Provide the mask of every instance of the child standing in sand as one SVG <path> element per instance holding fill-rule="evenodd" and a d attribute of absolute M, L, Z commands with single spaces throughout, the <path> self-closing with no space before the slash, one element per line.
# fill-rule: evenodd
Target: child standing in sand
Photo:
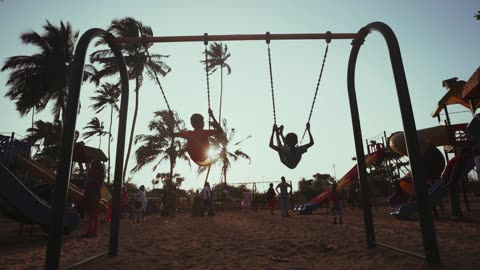
<path fill-rule="evenodd" d="M 141 185 L 135 196 L 135 200 L 136 216 L 135 220 L 137 223 L 141 221 L 144 222 L 145 211 L 147 206 L 147 200 L 146 196 L 145 189 L 144 185 Z"/>
<path fill-rule="evenodd" d="M 83 201 L 84 210 L 88 213 L 88 230 L 86 234 L 82 235 L 82 237 L 90 238 L 97 237 L 97 233 L 99 220 L 99 216 L 100 212 L 99 210 L 101 194 L 101 188 L 103 184 L 104 180 L 106 176 L 105 172 L 105 168 L 101 161 L 93 161 L 91 164 L 87 174 L 87 181 Z"/>
<path fill-rule="evenodd" d="M 339 219 L 339 223 L 343 225 L 342 214 L 342 210 L 340 204 L 338 191 L 337 193 L 337 185 L 334 181 L 331 186 L 330 199 L 329 197 L 331 204 L 331 213 L 334 218 L 333 222 L 331 223 L 336 224 L 337 224 L 337 216 Z"/>
<path fill-rule="evenodd" d="M 289 208 L 288 203 L 289 205 L 288 195 L 289 197 L 289 192 L 291 192 L 292 188 L 290 184 L 286 182 L 286 181 L 285 177 L 282 176 L 281 178 L 282 182 L 277 185 L 276 190 L 280 195 L 281 201 L 281 209 L 282 217 L 287 217 L 289 216 L 288 212 Z M 290 188 L 290 191 L 288 191 L 288 188 Z M 280 189 L 280 192 L 278 192 L 278 189 Z"/>
<path fill-rule="evenodd" d="M 275 191 L 273 187 L 273 183 L 270 183 L 269 186 L 269 188 L 266 194 L 266 199 L 268 203 L 268 206 L 270 210 L 271 215 L 274 215 L 275 201 L 276 192 Z"/>
<path fill-rule="evenodd" d="M 211 203 L 212 195 L 209 182 L 205 182 L 205 183 L 204 187 L 202 191 L 203 207 L 203 214 L 204 216 L 206 211 L 207 213 L 207 215 L 210 216 L 214 215 L 211 207 Z"/>
<path fill-rule="evenodd" d="M 251 192 L 249 190 L 245 190 L 242 194 L 242 200 L 241 205 L 242 203 L 242 209 L 244 213 L 249 211 L 251 202 L 252 196 Z"/>

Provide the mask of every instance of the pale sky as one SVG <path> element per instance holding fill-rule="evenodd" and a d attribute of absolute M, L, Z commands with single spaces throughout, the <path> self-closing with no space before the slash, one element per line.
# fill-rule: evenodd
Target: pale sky
<path fill-rule="evenodd" d="M 455 76 L 466 81 L 479 65 L 478 49 L 480 38 L 480 22 L 473 17 L 480 8 L 478 1 L 456 1 L 436 0 L 414 1 L 353 0 L 349 1 L 287 1 L 283 0 L 259 1 L 248 0 L 240 1 L 52 1 L 0 0 L 0 33 L 2 37 L 0 59 L 2 66 L 7 57 L 34 53 L 36 48 L 22 44 L 19 37 L 22 33 L 34 30 L 42 34 L 46 19 L 56 26 L 62 21 L 68 22 L 81 34 L 91 28 L 107 28 L 112 20 L 130 16 L 152 27 L 155 36 L 234 34 L 293 33 L 354 33 L 370 22 L 379 21 L 387 23 L 394 31 L 399 42 L 407 77 L 417 129 L 437 125 L 437 120 L 430 116 L 437 101 L 446 93 L 441 81 Z M 224 94 L 222 115 L 237 132 L 237 140 L 253 135 L 242 144 L 242 149 L 252 157 L 252 162 L 241 161 L 234 163 L 228 177 L 230 183 L 261 181 L 278 181 L 282 175 L 295 183 L 303 177 L 309 178 L 316 172 L 334 174 L 333 163 L 338 179 L 354 165 L 352 158 L 355 153 L 346 85 L 346 70 L 351 47 L 349 40 L 333 40 L 331 46 L 311 123 L 315 144 L 303 157 L 297 168 L 292 170 L 281 164 L 276 153 L 267 146 L 273 122 L 266 43 L 262 41 L 226 42 L 231 56 L 228 63 L 232 69 L 232 74 L 224 78 Z M 278 123 L 284 125 L 287 132 L 303 133 L 313 97 L 326 41 L 296 41 L 272 41 L 271 46 Z M 389 134 L 402 129 L 400 114 L 387 49 L 383 37 L 378 33 L 372 33 L 367 38 L 358 58 L 356 84 L 364 140 L 385 133 Z M 161 80 L 171 107 L 187 122 L 192 113 L 207 114 L 206 83 L 204 69 L 200 62 L 203 58 L 203 43 L 155 44 L 150 52 L 171 55 L 167 61 L 173 71 Z M 160 91 L 153 81 L 146 80 L 141 90 L 139 115 L 136 134 L 145 133 L 154 111 L 166 109 Z M 24 136 L 31 122 L 30 115 L 21 119 L 11 100 L 1 97 L 0 102 L 1 132 L 15 132 Z M 77 129 L 81 131 L 94 114 L 88 105 L 96 86 L 87 83 L 82 88 L 82 109 L 77 121 Z M 196 167 L 189 168 L 180 160 L 175 171 L 186 178 L 182 189 L 201 188 L 205 176 L 195 176 Z M 168 163 L 164 163 L 154 173 L 149 166 L 133 176 L 133 182 L 151 187 L 150 181 L 157 172 L 168 172 Z M 218 73 L 210 77 L 212 108 L 218 116 L 220 78 Z M 470 121 L 470 113 L 452 114 L 453 123 Z M 220 168 L 212 168 L 210 183 L 217 184 L 220 179 Z M 0 75 L 0 92 L 4 95 L 7 89 L 5 85 L 8 74 L 3 71 Z M 53 118 L 48 109 L 35 117 L 50 122 Z M 129 126 L 133 115 L 134 96 L 132 92 L 129 116 Z M 108 112 L 97 115 L 108 126 Z M 98 148 L 98 139 L 94 138 L 87 143 Z M 451 107 L 450 111 L 464 111 L 462 107 Z M 132 155 L 128 169 L 136 165 Z M 106 153 L 107 145 L 105 138 L 101 145 Z M 92 44 L 88 53 L 96 51 Z M 114 129 L 116 135 L 117 125 L 114 121 Z"/>

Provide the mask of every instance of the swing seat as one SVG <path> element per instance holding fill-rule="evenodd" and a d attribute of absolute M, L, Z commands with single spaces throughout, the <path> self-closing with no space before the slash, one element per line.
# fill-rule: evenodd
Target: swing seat
<path fill-rule="evenodd" d="M 213 161 L 209 158 L 205 159 L 207 160 L 201 161 L 197 161 L 192 159 L 197 165 L 202 166 L 209 166 L 212 162 Z"/>

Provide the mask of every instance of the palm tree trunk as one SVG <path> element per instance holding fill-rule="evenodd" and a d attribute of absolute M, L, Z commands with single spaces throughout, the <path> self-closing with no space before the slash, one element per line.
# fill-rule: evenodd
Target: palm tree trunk
<path fill-rule="evenodd" d="M 123 173 L 123 182 L 125 180 L 128 164 L 129 158 L 131 151 L 134 135 L 134 134 L 136 123 L 138 113 L 139 97 L 139 93 L 140 85 L 139 80 L 140 79 L 136 78 L 135 97 L 135 106 L 133 118 L 132 123 L 130 136 L 128 148 L 125 161 Z"/>
<path fill-rule="evenodd" d="M 220 70 L 221 70 L 221 90 L 220 94 L 219 109 L 219 117 L 218 119 L 219 123 L 222 123 L 221 114 L 222 110 L 222 106 L 223 90 L 223 65 Z"/>
<path fill-rule="evenodd" d="M 110 173 L 111 165 L 110 161 L 111 153 L 111 140 L 112 136 L 111 129 L 112 131 L 113 113 L 113 105 L 111 105 L 111 111 L 109 129 L 108 147 L 108 161 L 107 178 L 107 183 L 110 184 Z"/>

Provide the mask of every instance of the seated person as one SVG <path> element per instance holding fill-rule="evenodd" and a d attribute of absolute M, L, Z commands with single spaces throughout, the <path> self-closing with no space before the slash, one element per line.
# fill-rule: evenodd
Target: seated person
<path fill-rule="evenodd" d="M 217 134 L 224 133 L 220 125 L 214 117 L 213 112 L 209 109 L 209 114 L 212 119 L 213 125 L 215 129 L 211 130 L 204 130 L 204 119 L 202 115 L 198 114 L 193 114 L 190 119 L 192 127 L 195 129 L 193 130 L 187 130 L 176 133 L 172 133 L 174 137 L 179 137 L 183 138 L 187 140 L 187 151 L 194 162 L 200 166 L 205 166 L 210 165 L 211 161 L 210 157 L 208 156 L 209 148 L 210 148 L 209 137 Z"/>
<path fill-rule="evenodd" d="M 310 125 L 308 122 L 306 126 L 309 136 L 310 142 L 307 144 L 301 146 L 297 146 L 298 140 L 298 136 L 294 133 L 288 133 L 284 138 L 283 133 L 283 125 L 279 128 L 275 125 L 273 126 L 272 133 L 269 146 L 273 149 L 279 153 L 280 158 L 281 162 L 289 168 L 293 169 L 297 166 L 301 159 L 303 153 L 307 152 L 307 149 L 314 144 L 313 138 L 310 131 Z M 277 139 L 277 145 L 274 145 L 273 140 L 274 134 Z"/>

